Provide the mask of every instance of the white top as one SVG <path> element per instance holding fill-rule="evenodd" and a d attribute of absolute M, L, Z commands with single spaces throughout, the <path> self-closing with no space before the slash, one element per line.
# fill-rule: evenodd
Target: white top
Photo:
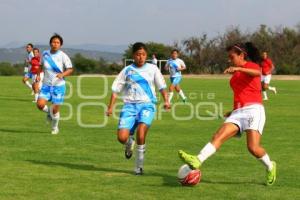
<path fill-rule="evenodd" d="M 174 60 L 173 59 L 169 59 L 166 64 L 165 67 L 169 70 L 171 78 L 172 77 L 176 77 L 181 76 L 181 71 L 177 70 L 180 69 L 186 68 L 186 66 L 184 62 L 184 61 L 179 58 L 178 58 Z"/>
<path fill-rule="evenodd" d="M 153 58 L 151 61 L 152 64 L 157 65 L 158 61 L 156 58 Z"/>
<path fill-rule="evenodd" d="M 34 56 L 33 51 L 32 51 L 28 53 L 27 52 L 26 62 L 26 64 L 27 62 L 26 67 L 28 67 L 28 71 L 32 70 L 31 69 L 31 60 Z"/>
<path fill-rule="evenodd" d="M 62 73 L 66 70 L 64 69 L 72 68 L 72 64 L 70 59 L 64 52 L 60 50 L 55 53 L 56 54 L 51 54 L 50 50 L 46 50 L 45 52 L 44 50 L 42 57 L 42 61 L 44 69 L 44 75 L 43 84 L 45 84 L 51 86 L 57 86 L 64 85 L 66 80 L 57 78 L 57 74 Z"/>
<path fill-rule="evenodd" d="M 157 102 L 155 90 L 155 85 L 159 90 L 166 89 L 166 83 L 160 71 L 156 66 L 152 64 L 147 63 L 141 67 L 137 67 L 133 64 L 125 67 L 119 74 L 114 81 L 112 85 L 112 91 L 116 93 L 123 93 L 123 99 L 125 103 L 145 103 L 150 102 L 155 103 Z"/>

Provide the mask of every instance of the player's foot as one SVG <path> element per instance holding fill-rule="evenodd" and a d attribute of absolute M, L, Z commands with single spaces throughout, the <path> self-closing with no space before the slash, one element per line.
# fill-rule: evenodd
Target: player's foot
<path fill-rule="evenodd" d="M 273 87 L 273 90 L 271 90 L 274 94 L 278 94 L 277 93 L 276 87 Z"/>
<path fill-rule="evenodd" d="M 275 183 L 276 177 L 276 162 L 274 161 L 272 161 L 273 167 L 271 171 L 267 170 L 267 180 L 266 184 L 269 186 L 273 185 Z"/>
<path fill-rule="evenodd" d="M 187 98 L 182 99 L 183 102 L 186 103 L 187 102 Z"/>
<path fill-rule="evenodd" d="M 34 100 L 33 99 L 32 103 L 36 103 L 38 101 Z"/>
<path fill-rule="evenodd" d="M 57 128 L 53 128 L 51 132 L 52 135 L 55 135 L 59 133 L 59 129 Z"/>
<path fill-rule="evenodd" d="M 34 95 L 35 94 L 33 90 L 31 91 L 31 95 Z"/>
<path fill-rule="evenodd" d="M 137 175 L 143 175 L 144 171 L 143 173 L 143 168 L 136 168 L 135 171 L 135 175 L 139 176 Z"/>
<path fill-rule="evenodd" d="M 267 101 L 269 99 L 266 97 L 262 99 L 265 101 Z"/>
<path fill-rule="evenodd" d="M 48 124 L 52 122 L 52 118 L 50 112 L 48 112 L 46 116 L 46 123 Z"/>
<path fill-rule="evenodd" d="M 125 157 L 128 159 L 130 159 L 132 156 L 135 144 L 135 140 L 131 137 L 129 137 L 128 141 L 125 145 Z"/>
<path fill-rule="evenodd" d="M 191 155 L 186 153 L 182 150 L 179 150 L 178 153 L 179 156 L 183 161 L 184 162 L 189 165 L 192 169 L 200 169 L 201 165 L 201 163 L 197 156 Z"/>

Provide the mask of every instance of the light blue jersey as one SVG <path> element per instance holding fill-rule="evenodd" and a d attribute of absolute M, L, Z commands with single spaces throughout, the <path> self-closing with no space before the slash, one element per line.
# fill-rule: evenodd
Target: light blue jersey
<path fill-rule="evenodd" d="M 152 64 L 147 63 L 141 67 L 137 67 L 133 64 L 125 67 L 120 73 L 115 80 L 112 86 L 112 91 L 116 93 L 123 93 L 123 99 L 125 103 L 120 114 L 119 126 L 117 127 L 120 129 L 129 129 L 132 133 L 136 127 L 138 123 L 144 123 L 148 126 L 150 126 L 154 118 L 155 114 L 155 104 L 157 100 L 155 92 L 155 86 L 160 90 L 165 89 L 166 85 L 165 81 L 160 71 L 156 66 Z"/>
<path fill-rule="evenodd" d="M 183 60 L 182 60 L 178 58 L 174 59 L 176 60 L 172 59 L 169 59 L 164 67 L 168 69 L 170 73 L 170 77 L 177 77 L 181 76 L 181 71 L 178 69 L 182 69 L 187 67 L 186 66 Z"/>

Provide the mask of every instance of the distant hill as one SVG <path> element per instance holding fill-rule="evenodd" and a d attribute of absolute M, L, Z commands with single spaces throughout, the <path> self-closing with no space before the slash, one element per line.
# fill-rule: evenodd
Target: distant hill
<path fill-rule="evenodd" d="M 122 53 L 116 53 L 103 51 L 95 50 L 91 50 L 79 49 L 79 46 L 77 50 L 77 48 L 62 48 L 63 51 L 67 53 L 72 58 L 75 54 L 79 53 L 87 58 L 96 59 L 102 58 L 109 62 L 121 62 L 122 60 Z M 20 47 L 18 48 L 0 48 L 0 62 L 5 62 L 18 63 L 23 62 L 26 55 L 26 53 L 24 47 Z M 46 50 L 44 49 L 49 49 L 49 46 L 43 45 L 35 45 L 42 51 Z"/>

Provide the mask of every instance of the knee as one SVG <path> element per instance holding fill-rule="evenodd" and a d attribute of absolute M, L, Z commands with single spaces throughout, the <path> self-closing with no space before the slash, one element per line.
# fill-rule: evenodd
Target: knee
<path fill-rule="evenodd" d="M 118 141 L 123 144 L 125 144 L 127 142 L 128 138 L 123 135 L 119 134 L 118 135 Z"/>
<path fill-rule="evenodd" d="M 266 84 L 264 84 L 263 87 L 264 90 L 267 90 L 268 89 L 268 85 Z"/>
<path fill-rule="evenodd" d="M 45 105 L 45 104 L 38 101 L 37 103 L 37 107 L 39 110 L 43 110 L 43 109 Z"/>

